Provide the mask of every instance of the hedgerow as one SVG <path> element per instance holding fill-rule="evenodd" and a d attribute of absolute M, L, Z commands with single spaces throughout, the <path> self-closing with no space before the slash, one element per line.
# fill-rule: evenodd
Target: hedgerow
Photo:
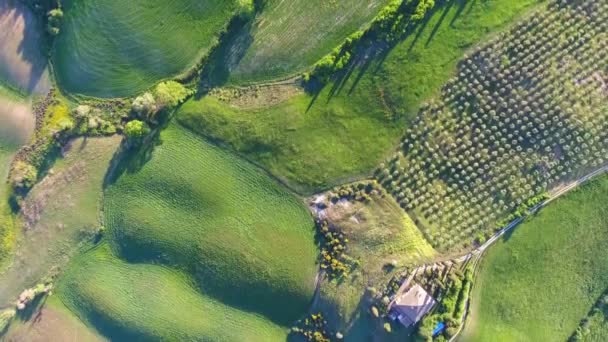
<path fill-rule="evenodd" d="M 326 82 L 331 75 L 343 69 L 349 64 L 357 49 L 370 45 L 372 41 L 375 42 L 382 41 L 391 44 L 403 38 L 407 33 L 409 29 L 425 18 L 427 14 L 435 5 L 435 0 L 391 0 L 378 14 L 365 29 L 354 32 L 340 45 L 314 65 L 313 70 L 303 75 L 304 80 L 307 82 L 313 79 L 322 82 Z"/>
<path fill-rule="evenodd" d="M 468 267 L 462 272 L 458 270 L 450 272 L 448 276 L 446 288 L 434 293 L 439 302 L 437 309 L 423 319 L 419 325 L 417 334 L 421 340 L 428 341 L 448 340 L 453 337 L 461 323 L 467 304 L 472 283 L 473 272 L 471 267 Z M 443 322 L 447 327 L 436 336 L 433 336 L 433 332 L 438 322 Z"/>

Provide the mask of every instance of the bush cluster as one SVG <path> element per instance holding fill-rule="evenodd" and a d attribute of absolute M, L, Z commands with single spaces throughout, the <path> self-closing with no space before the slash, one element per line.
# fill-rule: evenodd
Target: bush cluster
<path fill-rule="evenodd" d="M 330 342 L 332 334 L 328 330 L 327 326 L 328 324 L 321 313 L 315 313 L 317 314 L 312 314 L 303 319 L 296 322 L 295 326 L 291 328 L 291 333 L 303 336 L 307 341 L 314 342 Z"/>
<path fill-rule="evenodd" d="M 345 237 L 343 233 L 338 232 L 331 228 L 327 220 L 317 221 L 317 234 L 321 242 L 321 250 L 320 265 L 322 270 L 326 271 L 326 274 L 331 278 L 338 278 L 347 277 L 350 273 L 359 263 L 359 262 L 346 254 L 346 250 L 349 240 Z"/>
<path fill-rule="evenodd" d="M 383 197 L 387 194 L 384 188 L 375 180 L 371 181 L 366 181 L 342 185 L 333 189 L 328 193 L 328 197 L 331 202 L 335 204 L 341 200 L 355 201 L 368 203 L 372 200 L 372 196 L 375 195 Z"/>
<path fill-rule="evenodd" d="M 472 268 L 467 268 L 464 273 L 459 271 L 451 272 L 448 276 L 446 288 L 435 295 L 439 303 L 437 308 L 432 314 L 425 317 L 421 322 L 418 328 L 418 337 L 424 341 L 448 341 L 457 331 L 463 318 L 472 283 Z M 446 324 L 446 329 L 437 336 L 433 337 L 433 331 L 439 321 Z"/>
<path fill-rule="evenodd" d="M 423 106 L 400 144 L 398 151 L 376 171 L 376 178 L 408 213 L 414 218 L 426 237 L 436 249 L 445 250 L 460 248 L 491 235 L 504 220 L 523 214 L 524 204 L 531 198 L 542 199 L 545 193 L 560 184 L 571 181 L 604 165 L 608 160 L 608 99 L 605 95 L 608 76 L 608 3 L 589 0 L 560 0 L 552 2 L 525 21 L 492 39 L 489 43 L 475 50 L 459 64 L 455 76 L 444 87 L 439 98 Z"/>

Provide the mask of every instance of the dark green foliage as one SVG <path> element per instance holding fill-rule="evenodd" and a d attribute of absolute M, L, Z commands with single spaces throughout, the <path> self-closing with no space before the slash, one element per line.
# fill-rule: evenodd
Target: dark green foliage
<path fill-rule="evenodd" d="M 441 338 L 449 340 L 458 328 L 462 320 L 471 289 L 473 272 L 470 267 L 461 272 L 460 269 L 450 268 L 446 281 L 447 285 L 435 291 L 430 290 L 439 301 L 437 309 L 431 314 L 423 319 L 418 330 L 418 336 L 422 339 L 428 341 L 432 340 L 432 333 L 437 323 L 442 322 L 446 323 L 446 328 L 436 339 Z M 442 277 L 436 277 L 436 281 Z"/>
<path fill-rule="evenodd" d="M 383 197 L 386 195 L 386 192 L 375 179 L 372 181 L 366 181 L 348 184 L 337 187 L 328 193 L 329 200 L 334 203 L 336 203 L 341 200 L 358 201 L 368 203 L 372 200 L 371 196 L 376 195 Z"/>
<path fill-rule="evenodd" d="M 63 12 L 61 9 L 57 8 L 49 11 L 47 17 L 47 31 L 51 36 L 55 36 L 59 34 L 60 33 L 60 29 L 63 18 Z"/>
<path fill-rule="evenodd" d="M 327 276 L 331 278 L 338 278 L 347 277 L 350 273 L 359 263 L 359 262 L 346 254 L 348 240 L 342 233 L 332 229 L 327 221 L 323 220 L 317 222 L 317 236 L 320 241 L 321 247 L 320 261 L 321 269 L 326 271 Z"/>
<path fill-rule="evenodd" d="M 331 342 L 331 335 L 328 331 L 327 324 L 328 324 L 321 312 L 316 314 L 312 314 L 303 319 L 299 320 L 291 330 L 291 333 L 303 336 L 307 341 L 312 342 Z"/>
<path fill-rule="evenodd" d="M 136 141 L 141 139 L 149 133 L 149 128 L 146 123 L 139 120 L 133 120 L 128 122 L 125 126 L 125 130 L 124 131 L 127 138 L 133 141 Z"/>
<path fill-rule="evenodd" d="M 435 6 L 435 0 L 391 0 L 372 21 L 366 29 L 353 33 L 339 46 L 316 63 L 313 70 L 309 73 L 304 74 L 304 80 L 308 82 L 312 79 L 322 82 L 327 82 L 330 76 L 346 67 L 349 63 L 356 50 L 364 48 L 373 42 L 377 44 L 382 41 L 390 44 L 394 43 L 403 38 L 410 28 L 419 21 L 425 18 L 426 14 Z"/>

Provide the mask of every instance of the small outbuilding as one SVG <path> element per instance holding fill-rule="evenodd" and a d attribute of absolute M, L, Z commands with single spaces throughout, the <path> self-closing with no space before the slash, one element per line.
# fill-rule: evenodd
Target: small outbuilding
<path fill-rule="evenodd" d="M 416 284 L 408 289 L 401 289 L 391 304 L 389 310 L 394 313 L 393 316 L 402 324 L 407 327 L 411 326 L 417 323 L 436 305 L 436 302 L 420 285 Z"/>

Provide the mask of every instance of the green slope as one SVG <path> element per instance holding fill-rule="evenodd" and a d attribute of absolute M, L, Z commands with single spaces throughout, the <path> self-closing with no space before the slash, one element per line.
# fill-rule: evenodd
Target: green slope
<path fill-rule="evenodd" d="M 608 178 L 604 177 L 586 185 L 551 204 L 528 222 L 517 228 L 509 239 L 500 241 L 489 250 L 483 261 L 474 285 L 471 318 L 464 335 L 463 341 L 550 341 L 567 340 L 604 291 L 608 283 L 608 227 L 607 222 L 608 212 L 605 204 L 608 199 Z"/>
<path fill-rule="evenodd" d="M 317 95 L 301 94 L 266 108 L 242 108 L 224 103 L 216 95 L 192 99 L 184 105 L 177 119 L 195 131 L 226 143 L 249 158 L 259 163 L 299 191 L 309 193 L 367 174 L 387 156 L 422 103 L 437 94 L 443 84 L 448 80 L 465 51 L 493 32 L 504 28 L 539 2 L 535 0 L 498 0 L 483 2 L 457 0 L 437 9 L 428 20 L 413 34 L 383 55 L 355 68 L 344 79 L 328 85 Z"/>
<path fill-rule="evenodd" d="M 224 62 L 232 70 L 231 83 L 241 83 L 256 82 L 288 76 L 311 66 L 338 45 L 350 34 L 367 24 L 389 0 L 339 0 L 335 1 L 315 0 L 267 0 L 253 24 L 242 29 L 237 36 Z"/>
<path fill-rule="evenodd" d="M 314 227 L 310 215 L 302 202 L 257 168 L 210 144 L 175 124 L 164 130 L 150 160 L 135 172 L 130 164 L 128 171 L 106 189 L 104 212 L 108 244 L 84 256 L 69 269 L 60 293 L 72 309 L 108 336 L 188 340 L 196 336 L 206 340 L 216 340 L 224 332 L 226 340 L 238 341 L 248 334 L 255 340 L 275 340 L 294 321 L 308 309 L 314 290 L 317 251 L 314 241 Z M 184 322 L 177 322 L 176 311 L 183 307 Z"/>
<path fill-rule="evenodd" d="M 107 245 L 103 245 L 76 261 L 68 270 L 67 275 L 60 285 L 60 297 L 67 307 L 75 311 L 82 318 L 110 340 L 121 341 L 161 340 L 172 341 L 285 341 L 286 330 L 257 315 L 232 308 L 208 297 L 202 295 L 191 285 L 190 278 L 182 273 L 162 266 L 142 264 L 129 264 L 114 256 Z"/>
<path fill-rule="evenodd" d="M 56 75 L 60 85 L 69 92 L 101 97 L 112 97 L 129 96 L 145 90 L 161 79 L 173 76 L 184 71 L 194 64 L 196 60 L 208 52 L 217 39 L 220 33 L 238 9 L 240 1 L 210 0 L 146 0 L 119 1 L 115 0 L 68 0 L 63 2 L 65 17 L 61 33 L 54 44 L 53 59 Z"/>

